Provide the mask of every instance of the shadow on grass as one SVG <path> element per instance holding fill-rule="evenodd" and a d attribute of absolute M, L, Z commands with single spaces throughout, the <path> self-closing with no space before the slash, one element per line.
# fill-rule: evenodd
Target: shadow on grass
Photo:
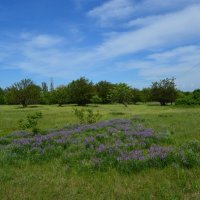
<path fill-rule="evenodd" d="M 42 107 L 38 105 L 31 105 L 26 107 L 20 106 L 16 107 L 16 109 L 24 109 L 37 108 Z"/>
<path fill-rule="evenodd" d="M 108 114 L 115 115 L 121 115 L 119 116 L 124 115 L 126 114 L 122 112 L 121 112 L 111 112 Z"/>

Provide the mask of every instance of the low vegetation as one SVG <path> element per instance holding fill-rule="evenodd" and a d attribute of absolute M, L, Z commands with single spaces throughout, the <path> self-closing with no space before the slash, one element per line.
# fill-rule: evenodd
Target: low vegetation
<path fill-rule="evenodd" d="M 187 142 L 179 147 L 174 147 L 169 134 L 157 134 L 151 129 L 143 127 L 142 124 L 138 123 L 138 117 L 131 120 L 127 119 L 118 119 L 96 123 L 89 125 L 76 126 L 69 129 L 56 132 L 52 132 L 44 135 L 36 135 L 26 132 L 19 132 L 1 138 L 0 140 L 1 148 L 0 153 L 2 156 L 0 165 L 11 164 L 27 160 L 31 163 L 47 160 L 56 157 L 56 158 L 61 157 L 61 163 L 73 169 L 92 171 L 99 170 L 109 170 L 113 168 L 122 172 L 129 173 L 136 171 L 140 171 L 146 168 L 162 168 L 168 165 L 173 164 L 179 165 L 185 167 L 189 167 L 198 166 L 200 161 L 200 141 Z M 32 116 L 28 125 L 36 125 L 35 120 L 39 115 Z"/>
<path fill-rule="evenodd" d="M 199 127 L 200 121 L 199 108 L 168 106 L 162 107 L 157 104 L 137 105 L 130 105 L 126 107 L 117 103 L 117 105 L 90 105 L 86 107 L 78 107 L 74 105 L 62 106 L 43 106 L 39 105 L 22 109 L 18 106 L 1 106 L 0 121 L 1 130 L 0 145 L 0 199 L 49 199 L 102 199 L 198 199 L 200 189 L 199 150 L 200 142 Z M 43 117 L 37 119 L 38 133 L 32 132 L 32 128 L 19 128 L 19 118 L 27 123 L 28 116 L 35 116 L 37 112 L 42 112 Z M 94 123 L 88 124 L 87 120 L 88 108 L 95 114 L 99 111 L 101 118 L 96 119 Z M 79 113 L 82 109 L 85 113 L 84 122 L 80 125 L 80 119 L 74 113 L 75 108 Z M 22 131 L 19 129 L 27 129 Z"/>

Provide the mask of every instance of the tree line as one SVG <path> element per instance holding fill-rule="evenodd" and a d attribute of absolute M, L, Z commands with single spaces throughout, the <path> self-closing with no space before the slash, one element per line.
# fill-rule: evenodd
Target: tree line
<path fill-rule="evenodd" d="M 94 104 L 103 104 L 120 103 L 126 106 L 129 104 L 135 104 L 139 102 L 145 103 L 149 102 L 154 101 L 160 102 L 160 105 L 164 106 L 168 103 L 173 103 L 177 101 L 180 104 L 186 101 L 191 98 L 190 94 L 177 90 L 174 78 L 167 78 L 157 82 L 153 82 L 149 88 L 144 88 L 140 90 L 132 87 L 125 83 L 120 83 L 114 84 L 110 82 L 106 81 L 101 81 L 95 84 L 91 81 L 84 77 L 78 79 L 73 81 L 66 85 L 61 85 L 55 88 L 52 81 L 49 88 L 46 82 L 43 82 L 40 86 L 36 84 L 30 79 L 24 79 L 19 82 L 15 83 L 11 86 L 4 89 L 0 88 L 0 104 L 14 105 L 21 104 L 24 108 L 31 104 L 42 104 L 46 105 L 57 104 L 61 106 L 64 104 L 75 104 L 84 106 L 91 103 Z M 196 95 L 195 97 L 199 95 L 198 91 L 194 91 Z"/>

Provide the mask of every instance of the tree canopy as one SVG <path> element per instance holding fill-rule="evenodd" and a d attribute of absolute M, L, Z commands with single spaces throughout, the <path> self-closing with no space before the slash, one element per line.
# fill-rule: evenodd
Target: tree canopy
<path fill-rule="evenodd" d="M 152 91 L 152 96 L 153 100 L 160 102 L 161 105 L 164 106 L 168 103 L 174 103 L 177 97 L 177 91 L 175 83 L 175 79 L 174 78 L 168 79 L 169 78 L 161 80 L 158 82 L 153 82 L 152 85 L 151 89 Z"/>

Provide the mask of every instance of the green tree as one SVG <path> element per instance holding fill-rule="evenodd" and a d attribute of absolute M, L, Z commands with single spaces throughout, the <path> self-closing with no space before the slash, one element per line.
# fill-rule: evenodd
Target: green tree
<path fill-rule="evenodd" d="M 164 106 L 168 103 L 172 103 L 171 104 L 176 101 L 177 95 L 177 91 L 175 83 L 175 79 L 173 78 L 169 79 L 169 77 L 158 82 L 153 82 L 152 85 L 152 96 L 153 100 L 160 102 L 161 105 Z"/>
<path fill-rule="evenodd" d="M 102 101 L 102 100 L 98 95 L 94 95 L 91 100 L 91 103 L 96 104 L 96 105 L 101 103 Z"/>
<path fill-rule="evenodd" d="M 51 79 L 50 86 L 49 99 L 49 103 L 52 104 L 56 104 L 57 103 L 56 96 L 56 92 L 54 88 L 54 84 L 53 79 Z"/>
<path fill-rule="evenodd" d="M 104 104 L 111 103 L 111 101 L 109 97 L 109 95 L 114 87 L 114 84 L 111 83 L 106 81 L 101 81 L 95 85 L 96 91 L 97 91 L 97 95 L 102 99 L 102 103 Z"/>
<path fill-rule="evenodd" d="M 194 90 L 193 92 L 180 92 L 179 90 L 179 95 L 177 100 L 176 101 L 176 105 L 200 105 L 200 89 L 196 89 L 198 90 Z"/>
<path fill-rule="evenodd" d="M 69 102 L 69 91 L 67 86 L 61 86 L 57 87 L 55 92 L 56 96 L 56 100 L 60 107 L 61 106 Z"/>
<path fill-rule="evenodd" d="M 18 100 L 16 99 L 15 90 L 13 87 L 8 87 L 10 88 L 6 88 L 5 91 L 5 102 L 6 104 L 11 105 L 19 104 Z"/>
<path fill-rule="evenodd" d="M 5 104 L 5 93 L 3 89 L 1 87 L 0 89 L 0 104 Z"/>
<path fill-rule="evenodd" d="M 11 95 L 13 98 L 16 104 L 22 104 L 23 107 L 27 107 L 27 105 L 32 104 L 38 103 L 39 102 L 40 94 L 40 87 L 34 84 L 32 80 L 28 79 L 24 79 L 17 83 L 16 83 L 11 87 L 10 92 L 12 93 Z"/>
<path fill-rule="evenodd" d="M 50 94 L 48 90 L 48 87 L 46 82 L 42 82 L 41 87 L 40 99 L 40 103 L 46 105 L 50 104 Z"/>
<path fill-rule="evenodd" d="M 200 89 L 195 90 L 193 91 L 193 95 L 194 99 L 200 103 Z"/>
<path fill-rule="evenodd" d="M 135 88 L 132 89 L 131 102 L 133 102 L 135 105 L 137 102 L 141 102 L 140 90 Z"/>
<path fill-rule="evenodd" d="M 144 104 L 145 103 L 152 101 L 152 95 L 151 88 L 143 88 L 140 93 L 141 100 Z"/>
<path fill-rule="evenodd" d="M 83 105 L 83 106 L 89 103 L 90 103 L 91 97 L 95 95 L 95 89 L 93 83 L 89 81 L 89 80 L 84 77 L 81 77 L 80 79 L 72 81 L 68 86 L 69 90 L 70 101 L 71 103 L 75 103 L 79 105 Z"/>
<path fill-rule="evenodd" d="M 119 103 L 121 103 L 125 105 L 126 106 L 131 102 L 132 98 L 132 88 L 126 84 L 124 83 L 118 83 L 120 84 L 116 84 L 112 91 L 110 95 L 111 95 L 112 102 Z"/>

